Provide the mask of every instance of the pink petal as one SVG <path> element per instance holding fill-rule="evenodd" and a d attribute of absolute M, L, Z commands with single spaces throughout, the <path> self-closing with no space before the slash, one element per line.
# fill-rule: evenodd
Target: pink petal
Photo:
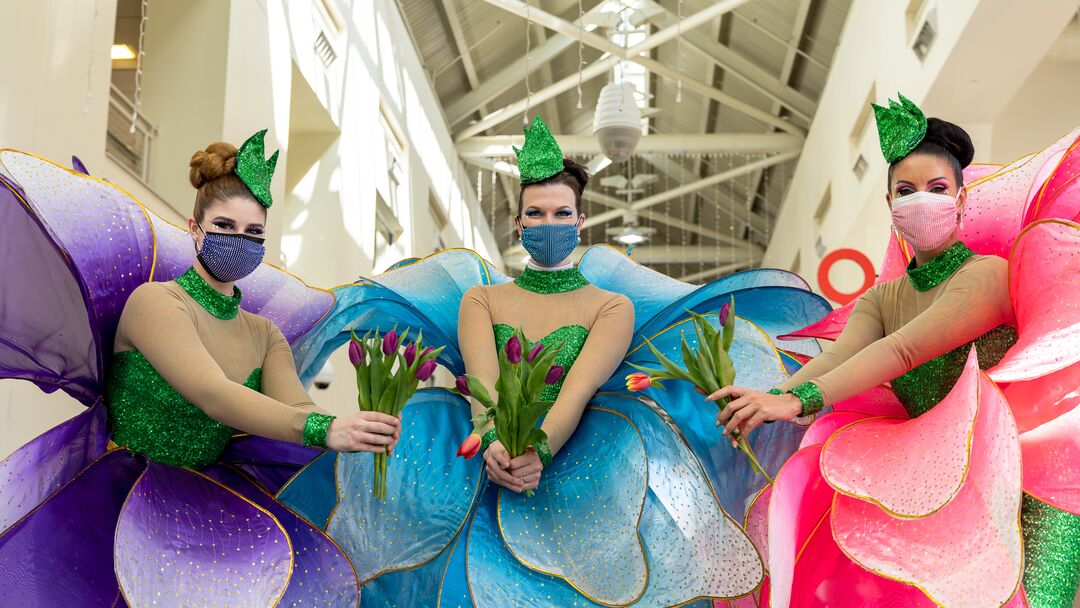
<path fill-rule="evenodd" d="M 972 357 L 958 385 L 976 379 L 978 404 L 968 472 L 959 491 L 953 499 L 928 516 L 910 519 L 893 517 L 872 503 L 840 495 L 836 498 L 832 518 L 835 539 L 844 552 L 863 567 L 894 579 L 916 583 L 937 602 L 952 607 L 971 607 L 1000 606 L 1015 595 L 1023 567 L 1022 542 L 1019 524 L 1020 480 L 1020 442 L 1006 402 L 990 381 L 977 371 Z M 955 402 L 965 394 L 970 398 L 970 391 L 954 391 L 930 413 L 942 409 L 965 409 Z M 910 422 L 892 426 L 892 431 L 903 432 Z M 955 432 L 942 429 L 924 429 L 933 433 Z"/>
<path fill-rule="evenodd" d="M 1080 273 L 1080 225 L 1064 220 L 1046 220 L 1030 225 L 1017 241 L 1009 264 L 1010 294 L 1014 306 L 1019 340 L 988 374 L 997 382 L 1006 382 L 1033 379 L 1065 368 L 1080 361 L 1080 313 L 1080 299 L 1076 295 Z"/>
<path fill-rule="evenodd" d="M 830 485 L 840 493 L 876 503 L 899 517 L 923 517 L 939 509 L 956 495 L 967 473 L 970 456 L 970 443 L 978 406 L 980 375 L 974 347 L 970 353 L 964 374 L 944 400 L 924 415 L 907 421 L 891 419 L 872 419 L 856 423 L 837 433 L 825 447 L 822 459 L 823 474 Z M 988 380 L 991 392 L 998 393 Z"/>
<path fill-rule="evenodd" d="M 1064 463 L 1080 463 L 1080 408 L 1075 408 L 1068 413 L 1021 435 L 1020 441 L 1023 458 L 1023 480 L 1024 490 L 1039 499 L 1059 509 L 1080 515 L 1080 487 L 1077 483 L 1075 466 L 1069 466 Z"/>
<path fill-rule="evenodd" d="M 855 422 L 870 417 L 865 414 L 857 412 L 833 412 L 818 419 L 807 429 L 800 443 L 800 448 L 816 445 L 822 445 L 837 431 Z"/>
<path fill-rule="evenodd" d="M 835 403 L 833 407 L 834 411 L 839 412 L 849 411 L 862 413 L 871 416 L 881 416 L 904 419 L 909 417 L 906 411 L 892 390 L 884 386 L 877 386 L 849 399 Z"/>

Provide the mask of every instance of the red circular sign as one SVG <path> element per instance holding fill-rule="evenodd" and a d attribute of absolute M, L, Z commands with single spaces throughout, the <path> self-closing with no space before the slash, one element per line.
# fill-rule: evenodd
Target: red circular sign
<path fill-rule="evenodd" d="M 862 253 L 856 250 L 844 248 L 832 251 L 825 256 L 820 263 L 817 275 L 818 284 L 825 297 L 842 305 L 847 304 L 861 295 L 875 284 L 876 274 L 872 262 Z M 842 293 L 835 289 L 830 282 L 829 275 L 832 266 L 837 262 L 843 260 L 849 260 L 857 263 L 864 274 L 864 283 L 857 291 L 850 293 Z"/>

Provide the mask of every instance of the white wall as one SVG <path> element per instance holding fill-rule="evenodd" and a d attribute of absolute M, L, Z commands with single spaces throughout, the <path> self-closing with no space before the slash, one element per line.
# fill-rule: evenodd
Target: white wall
<path fill-rule="evenodd" d="M 441 110 L 393 0 L 352 1 L 332 0 L 342 32 L 330 35 L 338 59 L 327 69 L 314 51 L 316 35 L 328 29 L 317 0 L 150 0 L 145 59 L 143 110 L 162 130 L 153 148 L 150 184 L 145 186 L 104 155 L 111 62 L 109 58 L 116 12 L 116 0 L 38 0 L 8 5 L 0 29 L 0 52 L 20 59 L 3 64 L 9 86 L 0 92 L 0 146 L 26 150 L 65 163 L 76 152 L 94 173 L 121 185 L 146 205 L 176 224 L 189 215 L 194 194 L 187 182 L 187 162 L 194 151 L 219 138 L 238 143 L 260 128 L 268 128 L 267 151 L 281 149 L 273 191 L 275 205 L 269 215 L 268 261 L 281 263 L 313 285 L 332 287 L 381 270 L 398 258 L 430 254 L 436 242 L 428 209 L 429 191 L 441 202 L 452 224 L 443 234 L 448 246 L 467 246 L 501 265 L 497 247 L 466 178 Z M 46 396 L 26 382 L 0 380 L 0 457 L 79 410 L 79 406 L 61 394 Z M 398 217 L 406 231 L 376 262 L 374 240 L 375 188 L 386 188 L 387 169 L 380 106 L 405 134 L 406 175 Z M 330 390 L 312 395 L 321 404 L 343 413 L 353 410 L 356 389 L 341 371 Z M 304 167 L 286 191 L 291 136 L 297 137 L 297 157 Z M 339 370 L 349 369 L 346 359 L 335 358 Z"/>
<path fill-rule="evenodd" d="M 971 132 L 977 148 L 976 160 L 1006 162 L 1015 156 L 1010 148 L 1022 147 L 1015 131 L 1022 131 L 1027 152 L 1045 145 L 1074 126 L 1078 121 L 1075 100 L 1058 84 L 1057 95 L 1051 93 L 1054 76 L 1062 76 L 1068 68 L 1039 65 L 1046 52 L 1077 11 L 1074 0 L 1021 3 L 1008 0 L 925 0 L 924 9 L 936 8 L 938 35 L 924 61 L 908 48 L 913 37 L 905 10 L 920 3 L 855 0 L 851 7 L 826 86 L 764 260 L 765 266 L 790 267 L 798 252 L 803 276 L 816 288 L 818 262 L 813 216 L 824 192 L 831 186 L 831 206 L 820 232 L 827 251 L 849 246 L 866 254 L 877 267 L 883 257 L 890 222 L 884 199 L 887 169 L 879 151 L 876 129 L 872 123 L 852 142 L 857 123 L 873 86 L 873 101 L 881 104 L 901 91 L 929 114 L 959 123 Z M 831 283 L 842 291 L 853 291 L 861 284 L 862 274 L 852 263 L 834 265 Z M 869 166 L 861 180 L 851 171 L 859 154 L 864 156 Z M 1039 92 L 1024 91 L 1029 73 Z"/>

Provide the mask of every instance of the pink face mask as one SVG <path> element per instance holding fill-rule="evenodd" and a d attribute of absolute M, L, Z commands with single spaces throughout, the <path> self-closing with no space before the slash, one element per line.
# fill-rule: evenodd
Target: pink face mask
<path fill-rule="evenodd" d="M 955 198 L 948 195 L 919 191 L 893 200 L 891 213 L 893 225 L 899 234 L 917 250 L 928 251 L 935 249 L 945 243 L 957 229 L 958 217 L 957 205 L 960 193 Z"/>

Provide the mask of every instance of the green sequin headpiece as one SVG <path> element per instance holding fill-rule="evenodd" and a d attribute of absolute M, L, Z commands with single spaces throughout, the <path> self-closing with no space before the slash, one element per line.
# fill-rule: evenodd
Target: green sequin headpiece
<path fill-rule="evenodd" d="M 264 137 L 268 130 L 263 129 L 249 138 L 238 150 L 235 174 L 241 179 L 257 200 L 267 208 L 271 208 L 272 202 L 270 187 L 279 152 L 275 151 L 269 159 L 265 159 Z"/>
<path fill-rule="evenodd" d="M 525 141 L 521 149 L 512 147 L 517 157 L 520 179 L 522 184 L 530 184 L 539 182 L 551 177 L 564 169 L 563 155 L 560 146 L 541 117 L 537 115 L 531 125 L 524 128 Z"/>
<path fill-rule="evenodd" d="M 888 108 L 872 104 L 877 124 L 881 149 L 886 161 L 891 164 L 905 157 L 921 143 L 927 131 L 927 121 L 925 115 L 916 105 L 899 93 L 899 103 L 889 99 Z"/>

